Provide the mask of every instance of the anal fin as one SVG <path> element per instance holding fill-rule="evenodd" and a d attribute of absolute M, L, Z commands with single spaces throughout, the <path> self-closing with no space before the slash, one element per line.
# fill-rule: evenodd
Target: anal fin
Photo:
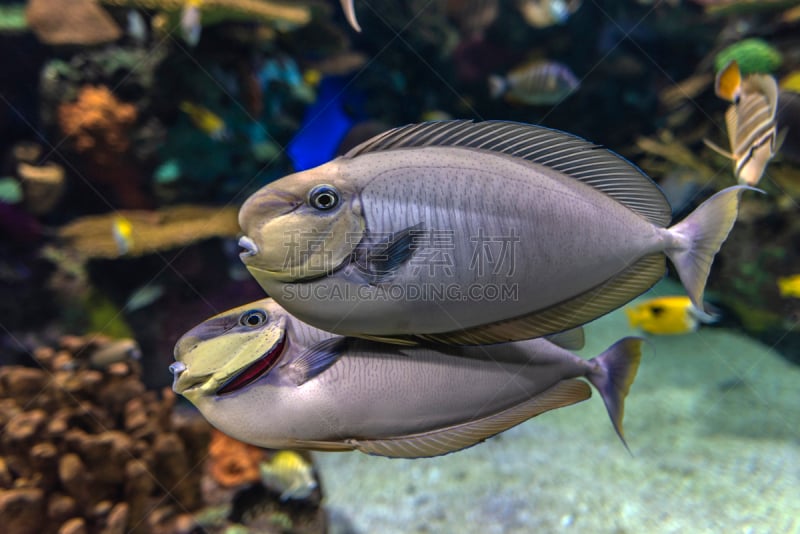
<path fill-rule="evenodd" d="M 474 421 L 427 432 L 393 438 L 374 440 L 346 440 L 347 444 L 364 453 L 397 458 L 417 458 L 438 456 L 473 446 L 544 412 L 578 403 L 591 397 L 591 389 L 586 382 L 576 379 L 568 379 L 560 382 L 531 399 L 493 415 Z"/>

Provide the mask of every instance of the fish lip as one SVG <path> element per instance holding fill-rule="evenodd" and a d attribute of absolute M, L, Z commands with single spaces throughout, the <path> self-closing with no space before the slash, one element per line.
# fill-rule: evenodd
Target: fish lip
<path fill-rule="evenodd" d="M 181 383 L 181 379 L 182 375 L 188 368 L 184 362 L 176 361 L 169 365 L 168 369 L 173 376 L 172 390 L 179 394 L 183 394 L 197 385 L 203 381 L 199 380 L 191 383 L 187 386 L 185 383 Z"/>
<path fill-rule="evenodd" d="M 240 390 L 255 382 L 264 376 L 274 368 L 280 356 L 283 352 L 286 346 L 287 341 L 286 330 L 283 330 L 277 343 L 271 348 L 247 366 L 228 379 L 215 392 L 215 396 L 224 396 Z M 255 370 L 253 375 L 248 372 Z"/>
<path fill-rule="evenodd" d="M 244 262 L 245 258 L 254 256 L 259 253 L 258 247 L 254 241 L 249 237 L 245 235 L 240 238 L 238 242 L 239 247 L 245 250 L 238 255 Z"/>
<path fill-rule="evenodd" d="M 169 370 L 171 374 L 177 378 L 177 377 L 187 369 L 186 363 L 179 361 L 175 361 L 169 366 Z"/>
<path fill-rule="evenodd" d="M 176 374 L 174 377 L 172 389 L 177 393 L 186 396 L 196 390 L 201 390 L 208 379 L 209 379 L 210 375 L 201 376 L 189 381 L 180 374 Z M 181 383 L 181 378 L 184 378 L 183 383 Z"/>

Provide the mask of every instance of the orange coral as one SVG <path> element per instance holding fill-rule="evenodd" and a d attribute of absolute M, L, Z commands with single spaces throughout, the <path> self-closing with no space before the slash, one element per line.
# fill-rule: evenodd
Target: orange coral
<path fill-rule="evenodd" d="M 104 163 L 109 158 L 113 158 L 126 151 L 130 145 L 128 132 L 137 119 L 137 111 L 135 106 L 117 99 L 107 86 L 85 86 L 80 89 L 76 102 L 63 102 L 58 109 L 58 121 L 62 132 L 73 139 L 75 149 L 79 152 L 90 152 L 93 159 L 99 163 Z"/>
<path fill-rule="evenodd" d="M 265 451 L 257 447 L 238 441 L 217 430 L 213 430 L 209 447 L 209 471 L 213 479 L 223 487 L 232 487 L 255 482 L 260 480 L 259 463 L 265 456 Z"/>

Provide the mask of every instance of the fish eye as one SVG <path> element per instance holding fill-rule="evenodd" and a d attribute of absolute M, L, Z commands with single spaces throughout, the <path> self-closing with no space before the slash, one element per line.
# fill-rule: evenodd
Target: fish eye
<path fill-rule="evenodd" d="M 339 202 L 339 194 L 335 187 L 325 184 L 314 187 L 309 193 L 308 199 L 311 206 L 322 211 L 326 211 L 335 208 Z"/>
<path fill-rule="evenodd" d="M 255 309 L 253 310 L 249 310 L 245 312 L 241 315 L 239 319 L 239 323 L 241 326 L 252 327 L 258 327 L 266 323 L 267 319 L 267 315 L 264 311 Z"/>

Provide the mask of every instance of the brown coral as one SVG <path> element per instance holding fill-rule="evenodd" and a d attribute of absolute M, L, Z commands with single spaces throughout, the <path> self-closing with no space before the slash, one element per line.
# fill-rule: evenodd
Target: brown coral
<path fill-rule="evenodd" d="M 211 442 L 209 448 L 209 460 L 208 467 L 213 480 L 224 487 L 234 487 L 260 480 L 259 463 L 265 459 L 265 450 L 260 448 L 238 441 L 215 429 L 212 433 Z"/>
<path fill-rule="evenodd" d="M 161 209 L 155 212 L 147 211 L 123 211 L 96 216 L 87 216 L 74 221 L 59 230 L 59 236 L 66 241 L 69 248 L 78 252 L 87 258 L 120 258 L 121 252 L 112 231 L 116 220 L 121 217 L 131 223 L 132 233 L 130 248 L 126 253 L 131 256 L 139 256 L 184 246 L 194 242 L 213 237 L 235 237 L 239 231 L 238 220 L 238 209 L 234 207 L 219 208 L 187 205 L 180 205 Z"/>
<path fill-rule="evenodd" d="M 0 366 L 0 426 L 5 427 L 0 439 L 0 532 L 40 534 L 170 534 L 200 530 L 195 517 L 207 517 L 213 524 L 203 524 L 204 532 L 220 532 L 233 521 L 252 525 L 253 531 L 273 532 L 269 518 L 277 514 L 291 518 L 294 532 L 325 532 L 325 514 L 318 502 L 312 505 L 284 505 L 257 483 L 242 489 L 242 484 L 259 481 L 258 463 L 265 458 L 266 450 L 238 442 L 216 431 L 210 447 L 211 429 L 207 422 L 198 415 L 174 410 L 176 395 L 168 388 L 160 394 L 146 390 L 139 378 L 140 370 L 136 361 L 117 361 L 107 367 L 92 369 L 92 357 L 112 340 L 70 336 L 62 338 L 57 347 L 40 347 L 32 354 L 42 368 Z M 255 498 L 234 517 L 231 500 L 255 489 Z M 255 520 L 244 517 L 251 512 Z"/>
<path fill-rule="evenodd" d="M 95 160 L 102 163 L 108 158 L 112 158 L 128 150 L 130 143 L 128 133 L 137 118 L 136 106 L 118 100 L 107 86 L 87 86 L 80 88 L 76 102 L 63 102 L 58 109 L 58 121 L 62 132 L 73 139 L 74 146 L 79 153 L 90 152 Z"/>
<path fill-rule="evenodd" d="M 196 459 L 204 456 L 207 449 L 209 426 L 176 422 L 172 415 L 175 398 L 171 391 L 160 396 L 143 388 L 135 362 L 117 362 L 107 369 L 90 369 L 92 350 L 99 342 L 72 337 L 64 339 L 60 348 L 41 347 L 33 353 L 43 368 L 0 367 L 0 410 L 6 423 L 0 444 L 0 521 L 4 532 L 54 533 L 59 532 L 109 533 L 118 532 L 173 532 L 178 518 L 185 523 L 185 511 L 198 509 L 202 504 L 200 488 L 202 469 L 193 469 Z M 133 432 L 121 432 L 128 419 L 140 421 Z"/>

